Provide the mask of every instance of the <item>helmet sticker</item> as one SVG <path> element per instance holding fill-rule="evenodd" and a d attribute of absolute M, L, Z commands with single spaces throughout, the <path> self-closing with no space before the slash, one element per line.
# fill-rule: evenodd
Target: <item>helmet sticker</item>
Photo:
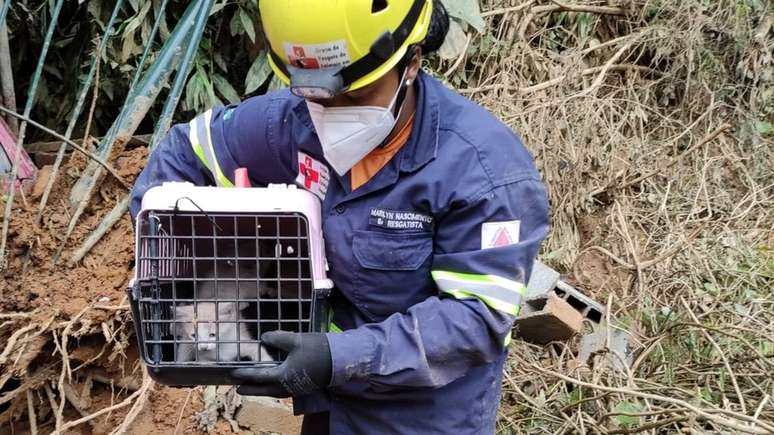
<path fill-rule="evenodd" d="M 350 59 L 345 40 L 338 40 L 320 44 L 309 44 L 283 43 L 284 49 L 289 61 L 289 64 L 298 68 L 308 69 L 331 68 L 343 67 L 350 63 Z"/>

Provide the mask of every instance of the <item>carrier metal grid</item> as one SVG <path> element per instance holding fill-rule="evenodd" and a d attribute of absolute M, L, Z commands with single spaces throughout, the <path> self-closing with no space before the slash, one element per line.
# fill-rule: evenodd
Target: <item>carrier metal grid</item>
<path fill-rule="evenodd" d="M 327 331 L 327 297 L 333 284 L 326 277 L 319 201 L 312 193 L 290 186 L 272 185 L 267 188 L 232 188 L 196 187 L 189 183 L 173 182 L 150 189 L 144 196 L 136 224 L 136 269 L 128 290 L 140 349 L 152 377 L 159 383 L 182 386 L 237 383 L 228 373 L 237 367 L 277 365 L 286 356 L 261 344 L 260 337 L 265 331 L 282 330 L 297 332 Z"/>

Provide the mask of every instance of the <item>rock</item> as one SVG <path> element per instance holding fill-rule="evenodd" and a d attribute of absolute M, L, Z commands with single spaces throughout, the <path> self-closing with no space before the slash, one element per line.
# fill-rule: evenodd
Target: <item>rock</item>
<path fill-rule="evenodd" d="M 208 386 L 204 388 L 203 396 L 204 408 L 201 412 L 197 413 L 194 417 L 199 429 L 210 432 L 214 429 L 218 421 L 218 415 L 223 416 L 224 419 L 230 423 L 233 432 L 237 432 L 239 428 L 234 418 L 235 411 L 242 403 L 242 397 L 236 393 L 236 389 L 232 386 Z"/>
<path fill-rule="evenodd" d="M 300 433 L 302 417 L 293 415 L 292 408 L 276 399 L 265 397 L 242 396 L 242 404 L 234 417 L 241 428 L 247 429 L 255 433 L 276 433 L 284 435 L 292 435 Z"/>
<path fill-rule="evenodd" d="M 595 327 L 594 333 L 583 335 L 580 345 L 581 346 L 578 358 L 582 363 L 597 365 L 602 364 L 611 367 L 621 372 L 626 373 L 626 369 L 632 365 L 638 348 L 632 336 L 627 332 L 619 328 L 614 327 L 610 327 L 603 323 Z M 609 347 L 605 347 L 609 337 Z"/>
<path fill-rule="evenodd" d="M 40 198 L 43 194 L 52 172 L 52 165 L 47 165 L 49 166 L 45 166 L 38 171 L 38 175 L 32 188 L 31 197 L 32 199 L 36 199 Z"/>

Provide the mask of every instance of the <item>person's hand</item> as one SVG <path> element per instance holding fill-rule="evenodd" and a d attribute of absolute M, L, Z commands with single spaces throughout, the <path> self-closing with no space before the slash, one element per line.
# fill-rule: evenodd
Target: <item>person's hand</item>
<path fill-rule="evenodd" d="M 231 374 L 235 378 L 243 382 L 238 388 L 237 392 L 242 395 L 284 397 L 306 395 L 323 388 L 327 387 L 331 379 L 332 361 L 328 341 L 324 333 L 297 333 L 282 331 L 271 331 L 263 334 L 261 338 L 263 344 L 277 348 L 287 352 L 286 360 L 278 366 L 263 368 L 242 368 L 233 370 Z"/>

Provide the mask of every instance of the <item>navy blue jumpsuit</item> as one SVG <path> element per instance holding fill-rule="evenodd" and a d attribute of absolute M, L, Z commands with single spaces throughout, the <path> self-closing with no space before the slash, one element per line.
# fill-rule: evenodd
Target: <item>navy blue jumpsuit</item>
<path fill-rule="evenodd" d="M 327 164 L 303 100 L 284 90 L 246 100 L 238 105 L 211 109 L 189 123 L 175 126 L 149 159 L 132 192 L 131 213 L 136 217 L 142 196 L 150 188 L 169 180 L 187 181 L 200 185 L 231 186 L 234 168 L 247 167 L 253 183 L 294 183 L 313 192 L 321 199 L 326 254 L 335 288 L 332 298 L 333 318 L 328 335 L 333 363 L 332 383 L 324 392 L 295 399 L 296 413 L 330 412 L 330 431 L 335 434 L 418 433 L 486 434 L 494 432 L 503 367 L 512 328 L 537 251 L 548 230 L 549 220 L 546 192 L 532 158 L 517 136 L 486 111 L 422 72 L 416 82 L 417 110 L 410 138 L 389 163 L 364 185 L 353 191 L 348 174 L 340 178 Z"/>

